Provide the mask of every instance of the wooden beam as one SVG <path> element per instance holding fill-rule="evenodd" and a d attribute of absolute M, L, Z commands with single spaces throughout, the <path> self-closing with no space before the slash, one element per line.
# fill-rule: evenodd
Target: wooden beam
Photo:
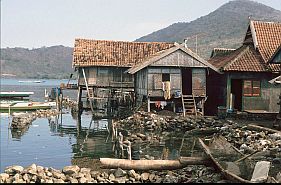
<path fill-rule="evenodd" d="M 209 160 L 205 158 L 201 157 L 182 157 L 177 160 L 132 160 L 124 159 L 104 158 L 100 158 L 100 161 L 103 166 L 101 168 L 114 169 L 120 168 L 124 170 L 132 170 L 130 169 L 139 170 L 167 170 L 178 169 L 183 168 L 189 165 L 207 165 L 209 164 Z"/>
<path fill-rule="evenodd" d="M 247 125 L 247 128 L 259 131 L 266 131 L 270 133 L 276 133 L 281 134 L 281 131 L 276 130 L 260 126 L 252 124 L 248 124 L 250 125 Z"/>
<path fill-rule="evenodd" d="M 90 95 L 90 94 L 87 81 L 85 73 L 84 68 L 82 68 L 83 75 L 85 82 L 86 87 L 88 96 L 90 103 L 90 107 L 93 114 L 94 112 L 92 102 Z"/>

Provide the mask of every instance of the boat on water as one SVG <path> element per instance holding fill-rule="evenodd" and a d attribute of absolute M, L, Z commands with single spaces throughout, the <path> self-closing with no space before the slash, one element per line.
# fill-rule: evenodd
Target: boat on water
<path fill-rule="evenodd" d="M 46 81 L 44 80 L 33 80 L 35 81 L 30 80 L 26 80 L 24 81 L 17 81 L 20 83 L 43 83 Z"/>
<path fill-rule="evenodd" d="M 33 102 L 15 101 L 1 101 L 0 106 L 1 113 L 2 112 L 7 112 L 12 111 L 10 112 L 19 111 L 32 111 L 42 109 L 48 109 L 55 108 L 56 106 L 56 102 Z"/>
<path fill-rule="evenodd" d="M 34 92 L 20 92 L 12 91 L 9 91 L 5 92 L 0 92 L 0 98 L 12 98 L 19 97 L 17 98 L 29 97 L 29 96 L 34 94 Z"/>

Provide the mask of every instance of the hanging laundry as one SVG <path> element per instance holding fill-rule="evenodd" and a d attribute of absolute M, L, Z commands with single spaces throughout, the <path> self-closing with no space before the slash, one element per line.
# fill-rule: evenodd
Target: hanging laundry
<path fill-rule="evenodd" d="M 161 109 L 165 109 L 164 108 L 167 104 L 167 102 L 165 101 L 161 101 L 160 106 L 161 104 Z"/>
<path fill-rule="evenodd" d="M 164 83 L 163 81 L 163 85 L 164 97 L 165 101 L 166 100 L 171 98 L 171 93 L 170 95 L 171 91 L 170 86 L 170 81 L 165 81 Z"/>
<path fill-rule="evenodd" d="M 159 101 L 155 102 L 155 106 L 156 108 L 160 108 L 161 107 L 161 103 L 162 102 Z"/>

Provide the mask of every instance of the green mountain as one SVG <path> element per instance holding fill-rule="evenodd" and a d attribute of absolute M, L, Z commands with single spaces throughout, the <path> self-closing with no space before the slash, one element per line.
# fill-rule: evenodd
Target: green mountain
<path fill-rule="evenodd" d="M 69 78 L 70 74 L 74 71 L 72 68 L 72 56 L 73 48 L 69 47 L 65 47 L 60 45 L 61 46 L 43 47 L 39 48 L 30 50 L 25 48 L 1 48 L 1 73 L 3 78 L 3 74 L 11 74 L 15 75 L 20 78 L 56 78 L 58 79 Z"/>
<path fill-rule="evenodd" d="M 247 27 L 249 22 L 249 17 L 254 20 L 261 20 L 266 21 L 281 22 L 281 11 L 253 1 L 247 0 L 238 0 L 234 1 L 231 1 L 223 5 L 216 10 L 191 22 L 183 22 L 175 23 L 163 29 L 154 32 L 138 39 L 135 41 L 146 42 L 154 41 L 165 42 L 183 42 L 186 37 L 188 47 L 194 51 L 196 51 L 196 44 L 197 46 L 197 53 L 206 59 L 210 56 L 212 49 L 216 47 L 235 48 L 239 47 L 245 36 Z"/>

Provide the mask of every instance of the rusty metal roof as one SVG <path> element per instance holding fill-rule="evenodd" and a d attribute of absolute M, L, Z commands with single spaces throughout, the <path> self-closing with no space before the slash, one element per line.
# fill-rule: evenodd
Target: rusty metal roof
<path fill-rule="evenodd" d="M 109 66 L 126 67 L 130 67 L 145 60 L 147 58 L 159 52 L 170 48 L 174 46 L 174 43 L 154 42 L 137 42 L 115 41 L 102 40 L 80 39 L 75 39 L 75 43 L 74 48 L 72 65 L 75 67 L 100 66 Z"/>

